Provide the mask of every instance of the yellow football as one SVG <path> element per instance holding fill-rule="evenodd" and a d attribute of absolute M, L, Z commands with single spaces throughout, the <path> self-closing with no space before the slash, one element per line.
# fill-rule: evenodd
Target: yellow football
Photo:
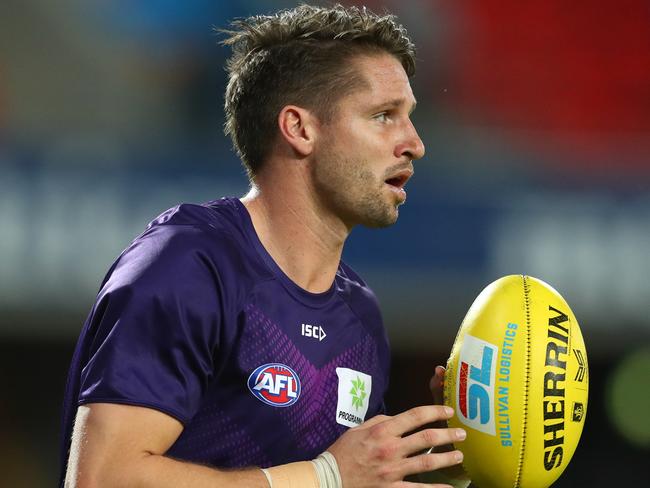
<path fill-rule="evenodd" d="M 449 422 L 449 427 L 463 427 L 467 432 L 467 439 L 457 446 L 464 454 L 463 467 L 474 485 L 480 488 L 548 488 L 562 473 L 570 461 L 577 446 L 584 424 L 587 405 L 589 377 L 585 345 L 577 320 L 567 303 L 557 291 L 541 280 L 529 276 L 513 275 L 501 278 L 487 286 L 474 301 L 461 325 L 448 361 L 444 387 L 445 403 L 455 410 L 454 416 Z"/>

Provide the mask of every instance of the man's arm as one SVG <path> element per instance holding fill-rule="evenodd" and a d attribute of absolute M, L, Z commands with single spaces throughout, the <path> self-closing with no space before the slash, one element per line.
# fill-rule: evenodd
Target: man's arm
<path fill-rule="evenodd" d="M 125 488 L 133 486 L 143 487 L 176 488 L 190 487 L 197 488 L 214 488 L 220 486 L 236 487 L 268 488 L 268 482 L 260 469 L 224 471 L 172 459 L 164 455 L 182 432 L 182 424 L 172 417 L 153 409 L 127 405 L 96 403 L 80 406 L 76 416 L 65 484 L 66 488 L 120 487 Z"/>
<path fill-rule="evenodd" d="M 268 482 L 261 469 L 235 470 L 222 470 L 179 461 L 163 456 L 182 431 L 182 425 L 175 419 L 154 409 L 132 406 L 96 403 L 79 407 L 76 419 L 66 479 L 65 488 L 155 487 L 159 488 L 208 487 L 226 486 L 233 487 L 268 488 Z M 463 439 L 462 429 L 428 429 L 408 435 L 413 430 L 436 421 L 445 420 L 451 416 L 450 409 L 439 406 L 423 406 L 414 408 L 393 417 L 377 416 L 358 427 L 348 430 L 328 449 L 337 461 L 343 483 L 346 488 L 398 486 L 405 476 L 430 471 L 459 463 L 463 459 L 459 451 L 417 454 L 432 446 L 447 444 Z M 441 487 L 450 485 L 427 485 Z"/>

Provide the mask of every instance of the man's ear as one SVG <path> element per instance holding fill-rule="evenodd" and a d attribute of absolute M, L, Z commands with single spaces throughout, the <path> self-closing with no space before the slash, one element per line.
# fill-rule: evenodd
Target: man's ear
<path fill-rule="evenodd" d="M 312 153 L 318 132 L 318 120 L 313 113 L 304 108 L 293 105 L 286 105 L 280 112 L 278 116 L 278 125 L 282 139 L 301 157 L 307 156 Z"/>

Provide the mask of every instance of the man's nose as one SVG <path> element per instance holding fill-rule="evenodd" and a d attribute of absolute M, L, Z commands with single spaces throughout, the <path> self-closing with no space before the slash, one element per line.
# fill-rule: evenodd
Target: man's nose
<path fill-rule="evenodd" d="M 397 158 L 401 158 L 405 156 L 412 160 L 416 160 L 422 158 L 425 153 L 425 147 L 415 128 L 409 120 L 408 126 L 406 128 L 403 140 L 395 147 L 395 155 Z"/>

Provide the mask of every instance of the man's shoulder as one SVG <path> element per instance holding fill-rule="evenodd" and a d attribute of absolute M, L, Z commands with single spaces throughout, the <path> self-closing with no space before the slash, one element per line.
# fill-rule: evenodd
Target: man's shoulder
<path fill-rule="evenodd" d="M 337 272 L 337 279 L 342 283 L 348 286 L 366 288 L 369 290 L 369 288 L 365 281 L 361 277 L 351 266 L 340 260 L 339 266 Z"/>
<path fill-rule="evenodd" d="M 377 298 L 375 294 L 368 284 L 364 281 L 358 273 L 347 264 L 341 261 L 338 268 L 336 277 L 337 287 L 339 291 L 349 303 L 355 304 L 355 308 L 360 308 L 365 309 L 374 313 L 379 313 L 379 306 Z"/>
<path fill-rule="evenodd" d="M 368 284 L 361 277 L 361 276 L 348 265 L 341 260 L 337 274 L 337 288 L 341 297 L 347 304 L 353 312 L 373 335 L 385 338 L 385 333 L 382 316 L 378 300 L 375 294 Z"/>
<path fill-rule="evenodd" d="M 231 233 L 244 230 L 240 207 L 233 198 L 223 198 L 221 199 L 198 204 L 194 203 L 182 203 L 163 212 L 147 225 L 147 231 L 153 228 L 164 226 L 172 228 L 174 232 L 182 233 L 187 231 L 187 227 L 199 228 L 210 233 L 220 232 Z"/>
<path fill-rule="evenodd" d="M 232 198 L 224 198 L 200 204 L 192 203 L 182 203 L 165 211 L 148 224 L 146 229 L 134 242 L 145 239 L 159 238 L 166 242 L 171 241 L 176 241 L 184 247 L 188 249 L 205 246 L 211 249 L 232 245 L 238 248 L 246 247 L 248 242 L 244 218 L 236 199 Z"/>
<path fill-rule="evenodd" d="M 222 286 L 229 283 L 221 279 L 237 274 L 243 282 L 245 273 L 254 274 L 259 267 L 255 265 L 256 254 L 251 250 L 238 207 L 230 198 L 202 204 L 192 204 L 184 203 L 169 209 L 150 222 L 145 231 L 135 239 L 123 252 L 116 261 L 106 277 L 115 280 L 116 275 L 131 281 L 153 276 L 162 282 L 159 277 L 176 277 L 173 281 L 178 283 L 182 277 L 193 282 L 201 279 L 218 280 Z"/>

